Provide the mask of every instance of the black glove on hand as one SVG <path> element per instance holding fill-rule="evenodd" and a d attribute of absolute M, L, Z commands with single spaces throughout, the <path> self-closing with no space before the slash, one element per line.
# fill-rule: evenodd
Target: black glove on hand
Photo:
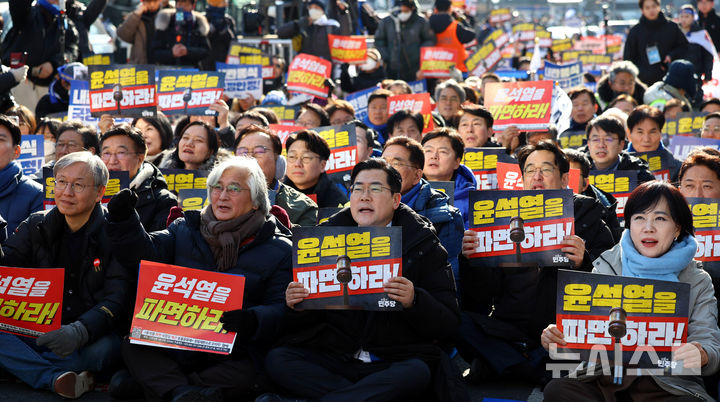
<path fill-rule="evenodd" d="M 88 342 L 88 332 L 84 325 L 79 320 L 67 325 L 62 325 L 60 329 L 43 334 L 37 338 L 36 342 L 38 346 L 45 346 L 60 357 L 64 357 L 68 356 Z"/>
<path fill-rule="evenodd" d="M 226 312 L 224 312 L 219 321 L 223 324 L 223 329 L 229 332 L 236 332 L 239 339 L 246 340 L 250 340 L 257 330 L 258 322 L 255 311 L 239 309 Z"/>
<path fill-rule="evenodd" d="M 136 194 L 131 189 L 123 189 L 112 197 L 107 206 L 108 212 L 108 219 L 112 222 L 120 222 L 126 220 L 133 214 L 138 198 Z"/>

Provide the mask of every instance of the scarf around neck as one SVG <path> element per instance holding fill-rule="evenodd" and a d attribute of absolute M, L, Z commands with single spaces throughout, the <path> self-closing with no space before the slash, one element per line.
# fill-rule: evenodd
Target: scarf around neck
<path fill-rule="evenodd" d="M 212 210 L 212 206 L 208 205 L 201 211 L 201 219 L 200 230 L 203 237 L 207 242 L 213 252 L 218 270 L 223 272 L 234 266 L 237 262 L 239 248 L 242 242 L 249 237 L 255 235 L 263 225 L 265 221 L 265 216 L 258 210 L 254 209 L 247 213 L 236 218 L 225 221 L 220 221 L 216 219 Z"/>
<path fill-rule="evenodd" d="M 669 250 L 659 257 L 652 258 L 643 256 L 638 252 L 633 243 L 628 228 L 622 234 L 621 242 L 622 256 L 621 254 L 622 270 L 622 276 L 678 282 L 678 275 L 693 259 L 697 250 L 697 243 L 694 237 L 690 235 L 686 235 L 684 239 L 678 242 L 674 242 Z"/>

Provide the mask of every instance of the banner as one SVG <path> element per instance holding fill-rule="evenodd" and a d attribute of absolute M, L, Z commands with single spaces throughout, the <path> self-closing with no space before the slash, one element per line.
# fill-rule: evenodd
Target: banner
<path fill-rule="evenodd" d="M 489 21 L 490 24 L 494 24 L 506 22 L 511 20 L 512 18 L 511 10 L 508 8 L 502 8 L 500 9 L 495 9 L 490 12 Z"/>
<path fill-rule="evenodd" d="M 408 84 L 414 94 L 429 92 L 427 90 L 427 81 L 426 79 L 422 79 L 420 80 L 408 82 Z"/>
<path fill-rule="evenodd" d="M 457 51 L 453 49 L 438 47 L 421 47 L 420 65 L 420 69 L 423 73 L 425 78 L 449 78 L 450 76 L 449 70 L 451 66 L 455 66 L 457 62 L 458 56 Z"/>
<path fill-rule="evenodd" d="M 243 276 L 204 270 L 187 268 L 142 260 L 140 264 L 136 300 L 129 339 L 131 343 L 185 350 L 208 352 L 227 355 L 231 353 L 236 334 L 224 331 L 219 320 L 224 312 L 242 308 L 245 280 Z"/>
<path fill-rule="evenodd" d="M 326 140 L 331 151 L 330 156 L 326 164 L 325 171 L 331 179 L 338 179 L 349 182 L 351 172 L 357 162 L 357 146 L 355 124 L 346 124 L 348 125 L 319 127 L 313 130 Z"/>
<path fill-rule="evenodd" d="M 634 152 L 630 154 L 633 155 L 648 162 L 649 168 L 657 180 L 671 182 L 669 166 L 673 163 L 673 159 L 672 155 L 656 150 L 657 151 L 645 152 Z"/>
<path fill-rule="evenodd" d="M 113 196 L 122 190 L 129 187 L 130 180 L 128 171 L 109 171 L 109 179 L 105 189 L 105 192 L 101 202 L 103 206 L 107 206 L 107 204 Z M 55 197 L 55 182 L 53 168 L 47 167 L 43 167 L 43 183 L 44 199 L 43 204 L 45 210 L 50 210 L 56 206 Z"/>
<path fill-rule="evenodd" d="M 515 126 L 522 131 L 533 131 L 546 130 L 551 118 L 551 105 L 553 82 L 545 79 L 545 81 L 508 82 L 494 83 L 488 83 L 485 88 L 485 105 L 492 114 L 494 119 L 493 130 L 501 131 L 510 126 Z"/>
<path fill-rule="evenodd" d="M 155 116 L 157 103 L 154 66 L 148 65 L 121 65 L 99 66 L 88 66 L 89 72 L 89 86 L 90 108 L 92 116 L 99 117 L 103 114 L 136 117 L 144 117 Z"/>
<path fill-rule="evenodd" d="M 623 363 L 642 368 L 656 368 L 675 367 L 676 362 L 672 362 L 672 346 L 687 342 L 690 285 L 682 282 L 673 282 L 564 270 L 559 270 L 558 275 L 556 307 L 556 323 L 568 345 L 558 345 L 558 352 L 579 352 L 581 361 L 589 361 L 607 357 L 609 362 L 614 362 L 614 339 L 608 332 L 610 308 L 621 307 L 627 312 L 626 327 L 628 332 L 621 340 L 623 352 Z M 651 347 L 649 354 L 647 346 Z"/>
<path fill-rule="evenodd" d="M 677 113 L 676 118 L 670 121 L 676 124 L 676 131 L 672 134 L 682 136 L 690 136 L 701 137 L 702 130 L 707 112 L 693 111 L 695 112 L 681 112 Z M 670 131 L 667 132 L 670 136 Z"/>
<path fill-rule="evenodd" d="M 515 243 L 510 240 L 509 226 L 511 218 L 518 216 L 524 220 L 524 240 L 520 243 L 523 261 L 536 263 L 540 266 L 566 266 L 572 264 L 561 250 L 564 237 L 574 234 L 573 198 L 571 190 L 499 190 L 495 191 L 470 191 L 469 204 L 471 209 L 470 230 L 478 232 L 478 246 L 469 258 L 482 258 L 482 266 L 498 266 L 502 263 L 511 263 L 516 261 Z"/>
<path fill-rule="evenodd" d="M 494 41 L 495 44 L 498 49 L 502 49 L 510 40 L 510 35 L 501 28 L 497 28 L 490 33 L 483 41 L 483 45 L 484 44 L 490 41 Z"/>
<path fill-rule="evenodd" d="M 610 173 L 603 171 L 591 170 L 588 179 L 590 184 L 614 196 L 617 201 L 616 213 L 621 225 L 624 219 L 624 208 L 630 194 L 638 185 L 637 170 L 616 170 Z"/>
<path fill-rule="evenodd" d="M 336 276 L 338 256 L 346 256 L 350 259 L 352 275 L 347 287 L 349 306 L 354 306 L 366 310 L 402 310 L 401 303 L 389 298 L 384 291 L 384 283 L 393 277 L 402 276 L 402 227 L 333 227 L 319 226 L 317 227 L 297 227 L 293 229 L 293 280 L 302 283 L 311 293 L 295 307 L 299 309 L 336 309 L 344 305 L 343 286 Z"/>
<path fill-rule="evenodd" d="M 97 65 L 111 65 L 112 63 L 113 54 L 96 54 L 91 56 L 85 57 L 82 59 L 82 63 L 86 66 Z"/>
<path fill-rule="evenodd" d="M 714 149 L 720 149 L 720 140 L 716 139 L 681 136 L 675 136 L 670 139 L 669 151 L 679 160 L 685 160 L 689 153 L 693 151 L 694 149 L 702 147 L 710 147 Z"/>
<path fill-rule="evenodd" d="M 565 63 L 570 62 L 574 62 L 578 60 L 579 60 L 581 55 L 589 55 L 593 54 L 587 51 L 571 50 L 567 50 L 569 51 L 563 51 L 560 56 L 561 61 Z"/>
<path fill-rule="evenodd" d="M 465 60 L 465 65 L 470 75 L 480 77 L 485 73 L 493 70 L 502 58 L 500 50 L 492 40 L 485 43 L 474 53 Z"/>
<path fill-rule="evenodd" d="M 501 147 L 475 148 L 470 147 L 465 149 L 461 162 L 472 171 L 477 183 L 477 190 L 493 190 L 498 189 L 497 171 L 496 170 L 498 162 L 512 163 L 517 164 L 516 160 L 506 153 L 506 149 Z"/>
<path fill-rule="evenodd" d="M 328 38 L 331 60 L 336 63 L 363 64 L 367 61 L 367 38 L 364 36 L 344 36 L 328 34 Z"/>
<path fill-rule="evenodd" d="M 454 199 L 455 181 L 427 181 L 433 189 L 446 194 L 449 198 L 448 205 L 454 205 Z"/>
<path fill-rule="evenodd" d="M 497 174 L 498 190 L 522 190 L 524 189 L 522 172 L 518 163 L 497 162 Z M 580 179 L 581 173 L 579 169 L 571 168 L 568 173 L 568 187 L 573 190 L 574 193 L 580 193 Z"/>
<path fill-rule="evenodd" d="M 230 98 L 244 98 L 244 94 L 248 94 L 252 95 L 254 99 L 258 100 L 262 98 L 263 94 L 262 65 L 232 65 L 218 62 L 216 65 L 217 71 L 225 74 L 224 81 L 224 93 Z"/>
<path fill-rule="evenodd" d="M 613 60 L 611 55 L 599 54 L 579 54 L 578 59 L 582 64 L 584 72 L 588 72 L 595 71 L 603 69 L 608 69 L 611 65 Z"/>
<path fill-rule="evenodd" d="M 24 175 L 29 176 L 33 175 L 42 169 L 44 162 L 44 135 L 34 135 L 22 135 L 21 144 L 21 152 L 17 160 L 21 167 Z"/>
<path fill-rule="evenodd" d="M 202 115 L 214 116 L 218 113 L 207 108 L 222 97 L 224 85 L 224 72 L 197 72 L 173 71 L 161 70 L 159 74 L 158 95 L 158 107 L 167 115 L 177 114 L 188 115 Z"/>
<path fill-rule="evenodd" d="M 328 94 L 328 90 L 325 84 L 325 80 L 329 78 L 332 70 L 332 64 L 328 61 L 318 57 L 307 54 L 299 53 L 291 62 L 288 70 L 287 87 L 288 91 L 292 91 L 316 97 L 325 98 Z"/>
<path fill-rule="evenodd" d="M 573 40 L 570 38 L 566 39 L 554 39 L 551 48 L 554 54 L 559 54 L 565 51 L 567 51 L 573 48 Z"/>
<path fill-rule="evenodd" d="M 720 261 L 720 224 L 718 221 L 718 200 L 713 198 L 700 198 L 688 197 L 687 201 L 690 207 L 692 213 L 695 230 L 695 237 L 698 244 L 698 248 L 695 257 L 696 260 L 706 262 L 715 262 Z"/>
<path fill-rule="evenodd" d="M 262 65 L 262 78 L 265 79 L 274 77 L 272 56 L 263 52 L 257 47 L 240 44 L 236 42 L 232 42 L 226 60 L 226 64 L 239 65 Z"/>
<path fill-rule="evenodd" d="M 563 90 L 568 90 L 577 86 L 582 85 L 583 81 L 582 62 L 578 61 L 570 64 L 560 65 L 545 61 L 544 68 L 544 79 L 552 80 L 557 82 Z"/>
<path fill-rule="evenodd" d="M 208 193 L 207 189 L 201 189 L 192 188 L 188 189 L 180 189 L 178 192 L 178 204 L 182 209 L 183 211 L 192 210 L 201 210 L 209 204 Z"/>
<path fill-rule="evenodd" d="M 359 120 L 363 121 L 367 117 L 368 113 L 368 101 L 369 97 L 374 91 L 378 89 L 377 85 L 369 88 L 354 92 L 346 95 L 345 100 L 349 102 L 353 107 L 355 111 L 355 117 Z"/>
<path fill-rule="evenodd" d="M 395 95 L 388 97 L 387 103 L 388 107 L 388 116 L 391 116 L 401 110 L 408 110 L 414 113 L 420 113 L 423 118 L 424 125 L 422 133 L 428 132 L 434 130 L 434 122 L 432 118 L 433 105 L 429 93 L 425 92 L 426 93 L 421 93 L 401 95 Z"/>
<path fill-rule="evenodd" d="M 534 41 L 536 34 L 536 28 L 535 24 L 531 23 L 521 23 L 513 25 L 512 30 L 513 35 L 517 41 L 522 42 L 527 42 Z"/>
<path fill-rule="evenodd" d="M 39 269 L 27 268 L 0 267 L 0 331 L 35 338 L 44 333 L 59 329 L 61 325 L 62 305 L 64 289 L 64 268 L 43 268 Z"/>
<path fill-rule="evenodd" d="M 296 105 L 291 106 L 289 105 L 266 104 L 261 107 L 272 110 L 277 115 L 279 120 L 281 124 L 285 124 L 294 125 L 296 118 L 301 107 Z"/>
<path fill-rule="evenodd" d="M 574 48 L 575 50 L 592 52 L 594 54 L 606 54 L 605 39 L 601 37 L 589 36 L 583 36 L 574 42 Z"/>
<path fill-rule="evenodd" d="M 286 141 L 290 134 L 306 129 L 304 127 L 290 124 L 270 124 L 269 128 L 275 131 L 280 138 L 283 145 L 284 152 L 286 151 L 284 146 Z"/>
<path fill-rule="evenodd" d="M 209 171 L 164 168 L 160 169 L 168 185 L 168 190 L 176 194 L 178 194 L 180 190 L 193 189 L 199 189 L 207 191 L 207 178 Z"/>
<path fill-rule="evenodd" d="M 569 148 L 576 149 L 585 146 L 587 142 L 587 138 L 585 130 L 574 130 L 572 131 L 564 131 L 558 135 L 558 141 L 562 149 Z"/>

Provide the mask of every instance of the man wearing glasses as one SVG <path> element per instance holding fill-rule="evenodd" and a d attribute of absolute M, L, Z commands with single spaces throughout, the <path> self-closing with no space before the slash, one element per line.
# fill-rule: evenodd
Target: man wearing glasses
<path fill-rule="evenodd" d="M 315 202 L 303 193 L 281 182 L 276 179 L 276 163 L 282 150 L 282 143 L 276 133 L 269 129 L 253 124 L 240 131 L 234 145 L 236 156 L 251 156 L 256 159 L 266 178 L 271 205 L 278 205 L 286 211 L 292 224 L 300 226 L 314 226 L 317 222 L 317 206 Z"/>
<path fill-rule="evenodd" d="M 85 125 L 79 120 L 70 120 L 63 123 L 58 127 L 55 148 L 55 160 L 45 164 L 43 167 L 53 168 L 55 162 L 64 156 L 73 152 L 84 151 L 88 151 L 96 155 L 99 151 L 99 136 L 94 128 L 89 127 Z M 43 178 L 43 171 L 41 170 L 36 173 L 34 178 Z"/>
<path fill-rule="evenodd" d="M 465 360 L 472 363 L 469 378 L 472 382 L 501 377 L 521 378 L 536 383 L 542 382 L 545 374 L 545 360 L 546 354 L 539 341 L 543 328 L 550 322 L 555 322 L 557 267 L 508 268 L 483 266 L 481 260 L 469 260 L 463 256 L 460 260 L 461 290 L 463 305 L 462 320 L 456 346 Z M 578 270 L 590 271 L 594 260 L 602 252 L 614 246 L 614 240 L 610 230 L 602 219 L 605 209 L 597 200 L 574 193 L 573 198 L 575 235 L 565 236 L 562 250 Z M 517 154 L 523 177 L 523 190 L 551 190 L 566 189 L 568 185 L 569 162 L 562 150 L 550 140 L 523 147 Z M 477 232 L 467 230 L 463 239 L 463 255 L 467 257 L 475 252 L 478 240 Z"/>
<path fill-rule="evenodd" d="M 588 154 L 591 164 L 591 170 L 596 170 L 610 173 L 617 170 L 634 170 L 638 172 L 638 184 L 656 179 L 648 170 L 648 166 L 646 162 L 624 151 L 625 147 L 625 129 L 622 124 L 617 118 L 609 116 L 601 116 L 589 122 L 587 128 Z M 657 134 L 659 140 L 660 132 L 658 129 Z"/>
<path fill-rule="evenodd" d="M 145 161 L 147 147 L 143 135 L 138 129 L 127 124 L 122 124 L 112 128 L 103 135 L 100 144 L 100 157 L 110 171 L 129 171 L 130 189 L 137 193 L 138 199 L 135 208 L 146 231 L 150 232 L 165 229 L 169 213 L 171 208 L 177 206 L 177 198 L 168 188 L 167 183 L 159 169 L 154 165 Z"/>
<path fill-rule="evenodd" d="M 350 205 L 322 224 L 327 226 L 402 227 L 402 276 L 389 279 L 384 286 L 390 298 L 403 304 L 403 311 L 293 311 L 286 314 L 288 336 L 282 346 L 270 351 L 266 360 L 266 368 L 274 381 L 298 397 L 328 400 L 408 400 L 432 389 L 431 374 L 445 354 L 439 345 L 446 345 L 460 321 L 451 270 L 444 247 L 440 246 L 431 224 L 401 203 L 401 175 L 382 159 L 371 159 L 357 164 L 353 170 Z M 300 282 L 291 282 L 286 290 L 286 305 L 292 309 L 309 294 Z"/>
<path fill-rule="evenodd" d="M 419 142 L 404 136 L 390 138 L 386 143 L 381 157 L 399 172 L 402 178 L 401 202 L 428 219 L 433 223 L 438 237 L 448 253 L 448 260 L 452 267 L 456 282 L 459 280 L 458 269 L 458 257 L 460 253 L 464 227 L 462 216 L 459 209 L 453 206 L 450 202 L 449 196 L 432 188 L 429 182 L 423 178 L 423 168 L 425 164 L 424 150 Z"/>
<path fill-rule="evenodd" d="M 117 364 L 120 354 L 120 337 L 115 331 L 125 318 L 125 310 L 128 300 L 128 269 L 117 261 L 106 233 L 106 211 L 100 204 L 110 174 L 100 158 L 88 152 L 74 152 L 60 159 L 54 166 L 56 208 L 36 213 L 19 225 L 17 230 L 3 246 L 4 255 L 0 263 L 7 266 L 34 268 L 64 267 L 65 271 L 62 307 L 62 325 L 60 329 L 46 333 L 35 339 L 0 332 L 0 366 L 34 388 L 50 390 L 65 398 L 78 398 L 93 387 L 92 372 L 100 372 Z"/>
<path fill-rule="evenodd" d="M 16 227 L 32 213 L 41 210 L 43 206 L 43 189 L 41 185 L 23 174 L 22 166 L 16 161 L 21 152 L 21 135 L 19 127 L 6 116 L 0 116 L 0 215 L 7 223 L 7 228 L 2 224 L 0 228 L 0 242 L 6 239 L 5 228 L 8 235 L 15 231 Z"/>

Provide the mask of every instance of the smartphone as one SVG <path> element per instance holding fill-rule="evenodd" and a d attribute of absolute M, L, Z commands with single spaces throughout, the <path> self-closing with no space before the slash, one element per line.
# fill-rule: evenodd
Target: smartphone
<path fill-rule="evenodd" d="M 14 69 L 17 68 L 24 66 L 26 63 L 27 56 L 27 52 L 12 52 L 10 56 L 10 67 Z"/>

